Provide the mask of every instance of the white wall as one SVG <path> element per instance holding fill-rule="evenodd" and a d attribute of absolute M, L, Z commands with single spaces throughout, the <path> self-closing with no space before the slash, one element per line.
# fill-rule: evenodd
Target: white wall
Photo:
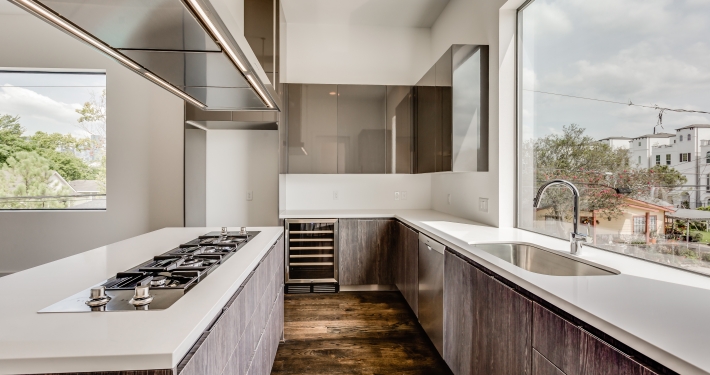
<path fill-rule="evenodd" d="M 185 227 L 206 227 L 206 157 L 207 151 L 206 138 L 206 131 L 201 129 L 185 129 L 185 172 Z"/>
<path fill-rule="evenodd" d="M 206 196 L 206 226 L 273 226 L 278 224 L 278 132 L 274 130 L 209 130 L 207 134 L 206 175 L 207 179 Z M 247 202 L 246 197 L 248 191 L 253 191 L 253 200 Z"/>
<path fill-rule="evenodd" d="M 412 175 L 408 174 L 288 174 L 282 176 L 285 180 L 285 210 L 303 210 L 312 209 L 316 210 L 359 209 L 431 209 L 431 174 Z M 395 191 L 406 191 L 407 199 L 396 201 L 393 196 Z M 338 200 L 334 199 L 333 194 L 334 190 L 338 192 Z"/>
<path fill-rule="evenodd" d="M 288 23 L 286 37 L 286 56 L 283 82 L 292 83 L 406 85 L 413 85 L 430 67 L 431 55 L 429 51 L 430 33 L 428 28 L 391 27 L 371 25 Z"/>
<path fill-rule="evenodd" d="M 30 15 L 0 15 L 0 67 L 19 67 L 89 69 L 105 69 L 107 73 L 107 210 L 103 212 L 0 212 L 0 272 L 15 272 L 167 226 L 183 226 L 183 101 L 109 59 L 98 52 Z"/>
<path fill-rule="evenodd" d="M 432 178 L 432 203 L 433 209 L 465 218 L 501 227 L 514 226 L 515 192 L 515 50 L 514 38 L 517 7 L 522 4 L 522 0 L 512 0 L 507 3 L 503 0 L 487 1 L 461 0 L 452 0 L 431 28 L 432 52 L 434 56 L 440 55 L 452 44 L 486 44 L 490 46 L 490 89 L 489 172 L 451 173 L 434 174 Z M 488 212 L 479 211 L 478 204 L 479 198 L 488 198 Z M 447 194 L 451 194 L 451 205 L 447 200 Z"/>

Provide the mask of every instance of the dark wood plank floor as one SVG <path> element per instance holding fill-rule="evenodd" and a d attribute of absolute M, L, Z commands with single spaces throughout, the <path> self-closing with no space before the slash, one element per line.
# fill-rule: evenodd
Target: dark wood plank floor
<path fill-rule="evenodd" d="M 452 374 L 428 338 L 399 292 L 342 292 L 337 294 L 304 294 L 300 295 L 286 294 L 285 299 L 285 343 L 280 343 L 276 356 L 272 374 Z"/>

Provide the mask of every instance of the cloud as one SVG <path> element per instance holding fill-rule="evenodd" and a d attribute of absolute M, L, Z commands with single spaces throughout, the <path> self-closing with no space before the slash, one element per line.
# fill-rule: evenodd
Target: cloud
<path fill-rule="evenodd" d="M 70 133 L 76 130 L 75 124 L 80 115 L 74 111 L 82 107 L 78 104 L 70 104 L 61 102 L 40 94 L 31 90 L 6 84 L 0 87 L 0 114 L 7 114 L 21 117 L 20 121 L 30 135 L 37 131 Z"/>
<path fill-rule="evenodd" d="M 532 32 L 536 38 L 568 33 L 572 30 L 573 26 L 571 21 L 567 13 L 554 3 L 548 2 L 541 2 L 533 7 L 529 7 L 529 12 L 525 13 L 523 18 L 526 28 Z"/>
<path fill-rule="evenodd" d="M 706 90 L 710 85 L 710 71 L 707 67 L 682 58 L 669 52 L 664 54 L 662 49 L 648 42 L 642 42 L 629 48 L 619 51 L 616 55 L 596 61 L 580 60 L 572 63 L 567 71 L 561 70 L 545 77 L 538 87 L 547 87 L 549 91 L 620 101 L 631 100 L 638 104 L 659 104 L 664 103 L 676 107 L 684 105 L 683 100 L 673 100 L 674 96 L 680 98 L 691 90 Z M 704 56 L 695 56 L 700 61 L 710 60 L 710 50 L 701 51 Z"/>
<path fill-rule="evenodd" d="M 675 5 L 673 0 L 596 0 L 592 1 L 584 0 L 565 0 L 565 7 L 575 23 L 585 24 L 608 31 L 638 34 L 655 34 L 660 29 L 668 29 L 678 17 L 678 13 L 674 12 Z"/>

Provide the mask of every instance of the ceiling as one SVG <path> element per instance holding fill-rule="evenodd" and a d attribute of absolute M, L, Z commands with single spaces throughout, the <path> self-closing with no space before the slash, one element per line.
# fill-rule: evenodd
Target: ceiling
<path fill-rule="evenodd" d="M 367 25 L 380 26 L 430 28 L 449 2 L 449 0 L 281 0 L 287 23 L 332 24 Z"/>
<path fill-rule="evenodd" d="M 0 0 L 0 15 L 7 14 L 22 14 L 24 15 L 29 14 L 28 13 L 17 6 L 5 0 Z"/>

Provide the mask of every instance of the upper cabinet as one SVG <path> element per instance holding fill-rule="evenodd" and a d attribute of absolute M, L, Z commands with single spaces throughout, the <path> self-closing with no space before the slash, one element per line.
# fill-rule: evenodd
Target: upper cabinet
<path fill-rule="evenodd" d="M 288 132 L 288 173 L 299 174 L 333 174 L 338 173 L 338 130 L 337 126 L 338 116 L 337 85 L 311 85 L 289 84 L 286 89 Z"/>
<path fill-rule="evenodd" d="M 488 47 L 475 45 L 453 45 L 414 86 L 285 84 L 284 97 L 287 103 L 286 126 L 288 146 L 287 172 L 301 174 L 322 173 L 359 174 L 457 172 L 488 170 Z"/>
<path fill-rule="evenodd" d="M 416 144 L 416 173 L 424 173 L 448 171 L 462 172 L 471 171 L 488 171 L 488 46 L 454 45 L 444 53 L 441 57 L 421 79 L 414 88 L 414 124 Z"/>
<path fill-rule="evenodd" d="M 381 174 L 385 173 L 386 123 L 385 125 L 387 87 L 370 85 L 339 85 L 337 95 L 337 151 L 338 173 L 358 173 Z"/>

